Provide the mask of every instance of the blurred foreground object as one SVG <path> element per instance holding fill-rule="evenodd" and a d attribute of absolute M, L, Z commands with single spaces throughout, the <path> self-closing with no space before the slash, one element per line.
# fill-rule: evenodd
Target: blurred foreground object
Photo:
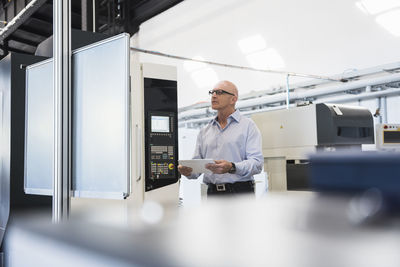
<path fill-rule="evenodd" d="M 353 152 L 349 153 L 322 153 L 310 156 L 310 174 L 311 186 L 315 191 L 350 193 L 358 193 L 373 189 L 380 194 L 387 205 L 387 208 L 394 209 L 400 211 L 400 153 L 366 152 Z"/>
<path fill-rule="evenodd" d="M 318 266 L 346 267 L 363 266 L 400 266 L 400 239 L 399 222 L 397 217 L 383 217 L 378 220 L 354 220 L 355 214 L 363 213 L 362 195 L 346 196 L 337 196 L 325 195 L 309 192 L 287 192 L 285 193 L 270 193 L 265 197 L 258 200 L 247 198 L 236 198 L 209 200 L 199 208 L 190 210 L 185 209 L 177 219 L 168 223 L 152 225 L 139 229 L 113 228 L 73 221 L 57 225 L 42 224 L 40 220 L 24 219 L 22 224 L 15 224 L 11 230 L 7 249 L 11 258 L 10 266 L 193 266 Z"/>

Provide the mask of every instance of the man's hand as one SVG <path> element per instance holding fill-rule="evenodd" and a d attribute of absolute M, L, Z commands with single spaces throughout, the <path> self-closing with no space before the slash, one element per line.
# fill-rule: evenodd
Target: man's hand
<path fill-rule="evenodd" d="M 178 170 L 182 175 L 186 176 L 190 176 L 192 173 L 193 169 L 189 167 L 180 165 L 178 165 Z"/>
<path fill-rule="evenodd" d="M 228 172 L 232 167 L 232 163 L 228 161 L 224 160 L 215 160 L 215 164 L 210 164 L 212 163 L 206 164 L 206 168 L 210 170 L 214 173 L 219 174 L 223 174 Z"/>

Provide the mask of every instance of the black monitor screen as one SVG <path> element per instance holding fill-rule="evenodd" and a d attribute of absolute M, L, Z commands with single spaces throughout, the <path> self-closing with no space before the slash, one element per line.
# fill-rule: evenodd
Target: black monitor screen
<path fill-rule="evenodd" d="M 400 131 L 384 131 L 384 143 L 400 143 Z"/>

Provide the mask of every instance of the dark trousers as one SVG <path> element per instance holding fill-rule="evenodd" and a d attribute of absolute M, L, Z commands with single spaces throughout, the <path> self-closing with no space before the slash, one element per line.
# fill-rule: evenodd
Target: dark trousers
<path fill-rule="evenodd" d="M 246 181 L 244 182 L 229 183 L 221 184 L 208 184 L 207 195 L 210 196 L 220 196 L 218 195 L 225 196 L 239 195 L 246 194 L 254 194 L 254 181 Z"/>

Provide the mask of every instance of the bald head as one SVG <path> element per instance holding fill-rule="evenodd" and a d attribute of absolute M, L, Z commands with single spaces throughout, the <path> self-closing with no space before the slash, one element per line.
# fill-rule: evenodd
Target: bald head
<path fill-rule="evenodd" d="M 237 88 L 232 82 L 228 81 L 221 81 L 216 84 L 211 92 L 221 91 L 222 90 L 224 92 L 220 92 L 220 95 L 217 95 L 217 93 L 212 93 L 211 96 L 211 105 L 212 109 L 217 110 L 218 110 L 219 114 L 230 114 L 234 112 L 235 110 L 235 105 L 238 99 L 238 90 Z"/>
<path fill-rule="evenodd" d="M 232 82 L 224 80 L 217 83 L 214 87 L 214 88 L 219 89 L 221 89 L 234 94 L 236 96 L 238 96 L 238 90 L 236 86 Z"/>
<path fill-rule="evenodd" d="M 236 96 L 240 95 L 235 84 L 229 81 L 220 81 L 213 87 L 216 89 L 221 89 L 233 94 Z"/>

